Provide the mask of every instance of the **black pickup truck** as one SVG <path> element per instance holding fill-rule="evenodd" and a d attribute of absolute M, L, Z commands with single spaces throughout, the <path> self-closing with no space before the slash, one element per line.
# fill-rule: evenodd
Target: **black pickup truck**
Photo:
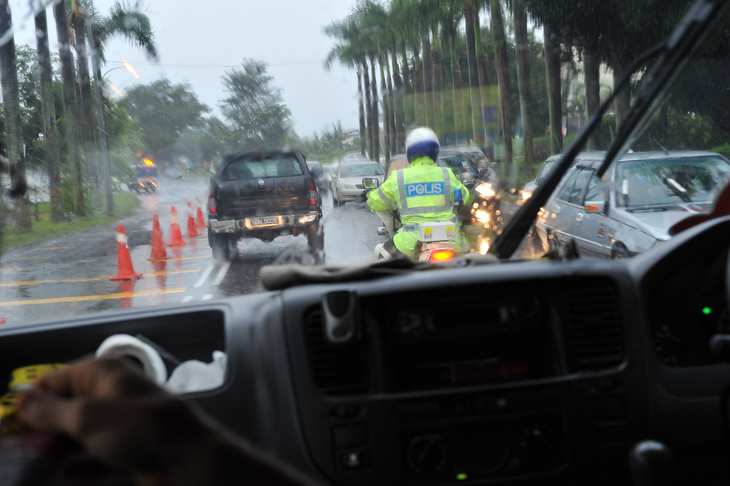
<path fill-rule="evenodd" d="M 320 226 L 322 211 L 321 197 L 316 188 L 314 179 L 307 166 L 304 155 L 299 150 L 267 150 L 233 153 L 223 157 L 219 171 L 211 180 L 211 189 L 208 201 L 208 231 L 209 243 L 216 259 L 229 259 L 238 240 L 242 238 L 256 238 L 268 242 L 282 234 L 306 234 L 310 248 L 315 252 L 323 249 L 323 236 Z"/>

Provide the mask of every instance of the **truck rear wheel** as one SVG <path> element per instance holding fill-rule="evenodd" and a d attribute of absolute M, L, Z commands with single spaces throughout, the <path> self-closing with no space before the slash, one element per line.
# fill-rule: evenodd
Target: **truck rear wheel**
<path fill-rule="evenodd" d="M 212 249 L 214 259 L 218 261 L 226 261 L 230 260 L 233 253 L 233 247 L 235 243 L 234 239 L 227 235 L 218 235 L 209 231 L 209 244 Z"/>
<path fill-rule="evenodd" d="M 319 224 L 310 227 L 307 231 L 307 237 L 309 246 L 311 250 L 315 251 L 319 251 L 323 250 L 324 246 L 324 238 L 323 231 L 320 231 Z"/>

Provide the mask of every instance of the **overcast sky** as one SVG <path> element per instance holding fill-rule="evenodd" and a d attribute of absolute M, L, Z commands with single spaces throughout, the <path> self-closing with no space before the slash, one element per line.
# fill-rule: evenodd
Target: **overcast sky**
<path fill-rule="evenodd" d="M 324 129 L 340 119 L 344 128 L 356 129 L 358 125 L 357 100 L 357 80 L 355 72 L 337 65 L 328 73 L 321 64 L 335 42 L 322 33 L 322 26 L 346 16 L 355 2 L 350 0 L 207 0 L 203 2 L 187 0 L 145 0 L 144 5 L 151 22 L 160 55 L 159 66 L 152 65 L 141 52 L 119 40 L 112 43 L 105 53 L 108 63 L 102 70 L 108 80 L 124 92 L 136 84 L 147 83 L 165 77 L 176 83 L 190 83 L 200 100 L 220 115 L 219 102 L 225 97 L 220 79 L 223 73 L 246 58 L 261 60 L 269 65 L 268 70 L 291 112 L 296 131 L 301 136 L 309 136 Z M 35 47 L 34 28 L 28 0 L 10 0 L 17 42 Z M 141 76 L 137 81 L 124 69 L 113 69 L 121 66 L 122 59 L 130 62 Z M 52 50 L 58 52 L 52 11 L 49 7 L 49 23 Z M 103 14 L 109 11 L 114 0 L 95 0 L 96 8 Z"/>

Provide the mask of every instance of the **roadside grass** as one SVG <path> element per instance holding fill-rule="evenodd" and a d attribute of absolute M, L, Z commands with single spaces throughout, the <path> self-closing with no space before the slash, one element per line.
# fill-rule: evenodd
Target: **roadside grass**
<path fill-rule="evenodd" d="M 115 216 L 110 217 L 105 214 L 101 214 L 83 218 L 74 217 L 71 221 L 56 223 L 50 221 L 50 203 L 38 203 L 39 221 L 35 220 L 35 205 L 30 206 L 32 221 L 32 230 L 27 233 L 15 233 L 10 229 L 6 229 L 0 242 L 0 252 L 6 252 L 11 250 L 36 244 L 70 233 L 85 230 L 97 226 L 113 223 L 130 215 L 141 206 L 140 200 L 130 192 L 115 192 L 114 196 L 115 208 Z"/>

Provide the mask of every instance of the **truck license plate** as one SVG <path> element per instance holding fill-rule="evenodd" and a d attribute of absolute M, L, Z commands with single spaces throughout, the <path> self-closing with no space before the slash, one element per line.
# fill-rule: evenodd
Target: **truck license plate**
<path fill-rule="evenodd" d="M 278 218 L 276 217 L 261 217 L 257 218 L 250 218 L 251 224 L 255 226 L 258 225 L 264 225 L 277 224 L 278 222 Z"/>

